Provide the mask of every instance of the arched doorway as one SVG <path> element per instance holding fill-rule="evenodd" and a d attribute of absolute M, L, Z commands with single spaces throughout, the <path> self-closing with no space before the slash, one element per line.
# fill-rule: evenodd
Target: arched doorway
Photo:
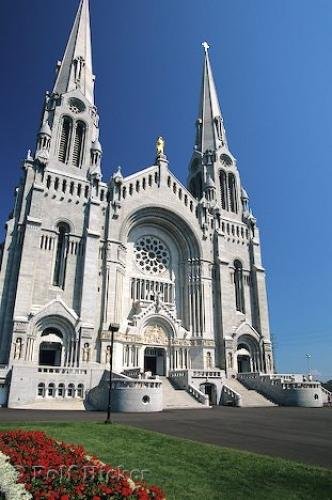
<path fill-rule="evenodd" d="M 46 366 L 61 366 L 62 359 L 63 345 L 63 337 L 60 331 L 50 328 L 44 331 L 42 335 L 41 342 L 39 346 L 39 365 Z"/>
<path fill-rule="evenodd" d="M 237 357 L 238 373 L 247 373 L 252 371 L 251 364 L 251 357 L 250 352 L 246 349 L 242 348 L 237 350 Z"/>
<path fill-rule="evenodd" d="M 154 375 L 166 376 L 166 360 L 165 349 L 161 348 L 153 347 L 146 347 L 144 353 L 144 372 L 150 372 Z"/>
<path fill-rule="evenodd" d="M 256 372 L 260 372 L 262 364 L 261 359 L 261 350 L 259 345 L 256 339 L 251 336 L 247 335 L 243 335 L 238 339 L 237 352 L 236 350 L 238 372 L 241 373 Z"/>
<path fill-rule="evenodd" d="M 208 383 L 204 383 L 200 385 L 200 388 L 201 392 L 202 392 L 208 396 L 210 405 L 216 405 L 218 404 L 217 397 L 217 389 L 215 385 L 216 384 Z"/>

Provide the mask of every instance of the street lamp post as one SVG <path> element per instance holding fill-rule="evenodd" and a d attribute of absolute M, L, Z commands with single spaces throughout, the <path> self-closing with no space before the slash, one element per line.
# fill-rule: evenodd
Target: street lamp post
<path fill-rule="evenodd" d="M 107 411 L 107 417 L 104 424 L 108 424 L 112 423 L 110 418 L 111 414 L 111 407 L 112 385 L 112 379 L 113 359 L 113 355 L 114 337 L 114 333 L 118 331 L 119 329 L 119 324 L 115 323 L 110 323 L 109 327 L 109 331 L 111 331 L 111 350 L 109 360 L 109 368 L 110 372 L 109 381 L 108 404 Z"/>
<path fill-rule="evenodd" d="M 308 374 L 310 377 L 311 373 L 311 366 L 310 364 L 311 354 L 306 354 L 305 357 L 306 355 L 307 363 Z"/>

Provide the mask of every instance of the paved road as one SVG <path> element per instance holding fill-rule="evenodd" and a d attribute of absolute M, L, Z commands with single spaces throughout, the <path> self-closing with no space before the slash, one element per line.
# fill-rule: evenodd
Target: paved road
<path fill-rule="evenodd" d="M 288 408 L 284 407 L 268 408 L 247 408 L 216 407 L 205 410 L 174 410 L 151 414 L 113 414 L 113 420 L 117 422 L 194 440 L 273 456 L 277 456 L 322 466 L 332 469 L 332 408 Z M 105 415 L 99 412 L 65 411 L 15 410 L 0 408 L 0 423 L 48 421 L 82 421 L 104 421 Z"/>

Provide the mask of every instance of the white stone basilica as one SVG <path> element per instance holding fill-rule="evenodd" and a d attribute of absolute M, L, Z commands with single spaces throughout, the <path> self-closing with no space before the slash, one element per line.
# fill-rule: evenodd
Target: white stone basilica
<path fill-rule="evenodd" d="M 211 386 L 219 398 L 224 381 L 235 379 L 240 372 L 273 374 L 273 355 L 271 345 L 264 268 L 262 264 L 259 231 L 237 168 L 236 161 L 229 149 L 208 53 L 208 45 L 204 44 L 203 74 L 195 143 L 190 163 L 187 187 L 180 183 L 169 168 L 163 137 L 157 140 L 155 163 L 126 178 L 119 168 L 108 182 L 102 180 L 102 147 L 99 140 L 99 118 L 95 104 L 88 0 L 81 0 L 78 11 L 62 61 L 58 63 L 56 80 L 52 92 L 46 93 L 35 152 L 28 155 L 23 165 L 23 174 L 16 192 L 15 206 L 6 225 L 6 238 L 2 248 L 0 283 L 0 359 L 4 385 L 9 389 L 9 406 L 18 407 L 37 401 L 70 397 L 84 399 L 106 376 L 110 358 L 113 353 L 113 370 L 121 380 L 130 380 L 136 373 L 142 379 L 145 371 L 163 377 L 181 379 L 184 388 L 197 387 L 196 399 L 205 392 L 211 398 Z M 119 324 L 111 351 L 110 324 Z"/>

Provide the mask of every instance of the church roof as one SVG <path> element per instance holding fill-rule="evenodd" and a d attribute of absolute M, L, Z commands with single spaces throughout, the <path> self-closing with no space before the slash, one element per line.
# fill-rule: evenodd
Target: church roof
<path fill-rule="evenodd" d="M 59 69 L 53 92 L 61 94 L 79 88 L 85 97 L 93 104 L 94 102 L 94 78 L 92 70 L 92 57 L 89 0 L 81 0 L 65 51 L 64 56 Z"/>

